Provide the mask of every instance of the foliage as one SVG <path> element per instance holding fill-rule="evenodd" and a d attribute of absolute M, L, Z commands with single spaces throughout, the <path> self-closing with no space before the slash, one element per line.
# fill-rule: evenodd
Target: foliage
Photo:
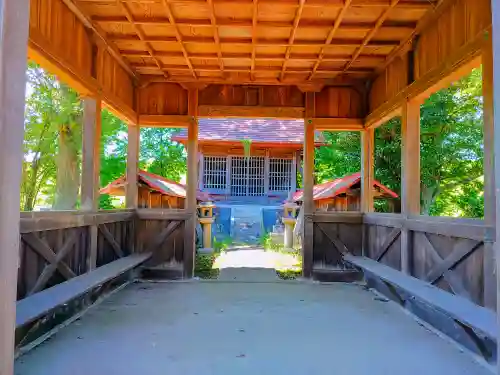
<path fill-rule="evenodd" d="M 228 236 L 225 237 L 221 239 L 218 239 L 214 236 L 213 243 L 213 247 L 215 252 L 219 253 L 223 252 L 233 244 L 232 238 Z"/>
<path fill-rule="evenodd" d="M 27 72 L 27 87 L 25 121 L 24 159 L 21 189 L 21 209 L 30 211 L 38 207 L 76 208 L 78 204 L 78 192 L 80 185 L 80 172 L 82 145 L 82 108 L 78 94 L 67 86 L 59 82 L 55 76 L 47 73 L 36 64 L 29 62 Z M 141 168 L 179 182 L 186 170 L 186 154 L 183 146 L 170 140 L 174 130 L 168 129 L 146 128 L 141 130 L 140 158 L 139 163 Z M 127 139 L 127 125 L 104 108 L 101 114 L 101 124 L 102 128 L 100 158 L 100 183 L 103 187 L 126 173 Z M 104 209 L 115 208 L 121 203 L 104 194 L 100 199 L 99 206 Z"/>
<path fill-rule="evenodd" d="M 251 148 L 252 140 L 247 138 L 245 138 L 241 140 L 241 141 L 244 151 L 244 155 L 247 159 L 248 158 L 251 156 Z"/>
<path fill-rule="evenodd" d="M 204 279 L 216 279 L 219 274 L 219 269 L 213 267 L 215 261 L 218 256 L 218 252 L 214 252 L 209 254 L 205 254 L 197 253 L 195 259 L 195 265 L 194 276 Z"/>
<path fill-rule="evenodd" d="M 481 69 L 476 69 L 469 75 L 450 87 L 430 96 L 421 107 L 421 169 L 422 213 L 437 216 L 449 216 L 482 217 L 484 204 L 483 197 L 483 153 L 482 86 Z M 325 133 L 328 146 L 317 151 L 317 160 L 316 164 L 317 176 L 320 181 L 340 177 L 360 170 L 361 163 L 360 138 L 358 133 Z M 395 118 L 375 130 L 375 178 L 399 194 L 401 190 L 401 118 Z M 377 210 L 384 211 L 388 208 L 381 202 L 376 202 Z"/>

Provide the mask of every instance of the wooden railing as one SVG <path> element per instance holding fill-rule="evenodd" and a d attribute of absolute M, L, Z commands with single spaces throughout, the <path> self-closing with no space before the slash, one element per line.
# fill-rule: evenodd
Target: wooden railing
<path fill-rule="evenodd" d="M 82 275 L 95 268 L 106 264 L 130 254 L 134 251 L 134 212 L 130 210 L 91 212 L 68 211 L 22 212 L 20 222 L 21 239 L 20 244 L 18 282 L 18 300 L 77 276 Z M 96 237 L 92 240 L 92 231 Z"/>
<path fill-rule="evenodd" d="M 481 220 L 438 217 L 414 216 L 407 218 L 397 214 L 365 214 L 363 220 L 365 227 L 365 238 L 364 255 L 400 271 L 402 250 L 408 253 L 410 275 L 430 283 L 448 292 L 462 296 L 484 307 L 486 298 L 493 297 L 485 295 L 485 286 L 484 253 L 485 243 L 492 243 L 495 238 L 495 232 L 493 227 L 489 227 Z M 408 231 L 409 245 L 405 250 L 401 248 L 401 231 Z"/>

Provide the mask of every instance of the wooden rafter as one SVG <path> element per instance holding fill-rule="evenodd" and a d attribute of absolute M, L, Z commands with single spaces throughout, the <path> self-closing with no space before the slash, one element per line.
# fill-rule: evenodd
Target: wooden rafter
<path fill-rule="evenodd" d="M 288 42 L 289 46 L 287 47 L 285 55 L 285 59 L 283 63 L 280 78 L 280 80 L 283 80 L 284 76 L 285 76 L 286 66 L 288 62 L 292 48 L 294 42 L 297 29 L 301 18 L 305 3 L 306 0 L 299 0 L 299 6 L 297 10 L 290 35 Z"/>
<path fill-rule="evenodd" d="M 252 42 L 252 38 L 226 37 L 220 39 L 220 44 L 227 44 L 238 45 L 248 47 Z M 288 39 L 262 39 L 258 41 L 258 46 L 283 47 L 292 46 L 288 42 Z M 335 39 L 330 43 L 340 47 L 358 47 L 364 41 L 357 39 Z M 328 45 L 322 41 L 316 40 L 299 40 L 295 39 L 293 46 L 306 47 L 328 47 Z M 378 40 L 370 41 L 366 46 L 381 47 L 395 47 L 399 45 L 401 41 L 394 39 L 388 40 Z M 183 37 L 183 44 L 213 44 L 213 38 L 192 36 L 194 37 Z M 148 37 L 147 41 L 156 43 L 177 44 L 179 40 L 175 37 L 158 36 L 160 37 Z M 109 34 L 111 39 L 115 41 L 141 41 L 136 35 Z"/>
<path fill-rule="evenodd" d="M 217 46 L 217 50 L 218 58 L 220 69 L 223 73 L 224 69 L 224 65 L 222 57 L 222 49 L 221 49 L 219 32 L 215 11 L 215 7 L 213 1 L 214 0 L 207 0 L 208 4 L 210 8 L 210 12 L 211 24 L 213 29 L 214 37 L 215 42 Z"/>
<path fill-rule="evenodd" d="M 323 32 L 331 29 L 332 25 L 330 21 L 320 19 L 316 20 L 301 19 L 300 24 L 301 29 L 306 29 L 310 31 L 319 31 Z M 349 31 L 368 32 L 374 27 L 374 22 L 357 22 L 345 21 L 340 28 L 341 31 Z M 253 27 L 253 18 L 243 19 L 217 18 L 217 26 L 240 27 Z M 170 25 L 169 19 L 165 17 L 159 17 L 137 18 L 136 16 L 135 23 L 144 26 L 161 26 Z M 176 24 L 180 26 L 203 28 L 204 27 L 212 27 L 212 20 L 198 19 L 176 19 Z M 105 24 L 119 24 L 129 23 L 125 17 L 117 16 L 95 16 L 91 19 L 95 22 Z M 412 22 L 398 22 L 382 26 L 387 30 L 392 30 L 396 32 L 415 29 L 418 23 Z M 293 22 L 283 21 L 279 21 L 259 20 L 259 26 L 266 28 L 284 28 L 288 29 L 293 27 Z"/>
<path fill-rule="evenodd" d="M 432 8 L 437 1 L 424 1 L 402 0 L 400 7 L 405 9 L 414 10 L 427 10 Z M 312 0 L 306 4 L 305 8 L 319 8 L 338 9 L 342 8 L 342 4 L 337 1 L 318 1 Z M 388 0 L 357 0 L 355 4 L 359 7 L 374 8 L 379 9 L 389 7 Z M 267 5 L 272 5 L 287 6 L 291 8 L 298 6 L 297 0 L 261 0 Z M 248 0 L 215 0 L 215 3 L 223 5 L 226 4 L 239 4 L 246 5 L 250 4 Z M 194 5 L 199 5 L 201 0 L 168 0 L 171 4 Z M 105 4 L 114 2 L 114 0 L 78 0 L 83 3 L 93 3 L 97 2 Z M 136 2 L 139 0 L 123 0 L 130 3 Z M 157 2 L 151 0 L 148 2 Z"/>
<path fill-rule="evenodd" d="M 145 35 L 140 25 L 137 25 L 131 12 L 128 5 L 123 0 L 119 0 L 118 3 L 123 12 L 124 12 L 127 19 L 134 29 L 139 38 L 143 41 L 146 49 L 158 68 L 167 79 L 169 74 L 165 71 L 161 62 L 156 56 L 151 45 L 147 40 Z"/>
<path fill-rule="evenodd" d="M 339 13 L 336 19 L 332 28 L 329 33 L 325 42 L 327 46 L 330 45 L 333 39 L 341 24 L 345 14 L 351 4 L 352 0 L 345 0 L 344 4 Z M 325 50 L 325 45 L 321 50 L 317 60 L 309 77 L 308 80 L 312 80 L 313 76 L 315 75 L 318 68 L 324 58 Z"/>
<path fill-rule="evenodd" d="M 256 58 L 256 44 L 257 34 L 258 12 L 258 0 L 253 0 L 253 5 L 252 26 L 252 46 L 251 67 L 251 79 L 254 79 L 254 73 Z"/>
<path fill-rule="evenodd" d="M 161 0 L 161 4 L 162 4 L 165 11 L 170 22 L 174 27 L 176 38 L 180 46 L 187 64 L 190 69 L 192 74 L 194 78 L 198 78 L 194 70 L 187 51 L 184 45 L 182 36 L 180 32 L 174 16 L 167 0 Z"/>
<path fill-rule="evenodd" d="M 137 75 L 130 66 L 123 58 L 120 53 L 117 47 L 107 38 L 106 34 L 99 25 L 95 24 L 87 14 L 76 4 L 74 0 L 62 0 L 63 2 L 84 25 L 89 29 L 103 42 L 111 56 L 116 60 L 118 64 L 124 68 L 127 73 L 135 79 L 138 79 Z"/>
<path fill-rule="evenodd" d="M 279 54 L 260 54 L 254 58 L 257 61 L 282 61 L 285 59 L 285 55 L 277 53 Z M 239 60 L 246 59 L 250 60 L 252 57 L 252 53 L 227 53 L 222 55 L 223 59 L 231 60 Z M 219 60 L 218 54 L 201 52 L 203 53 L 190 53 L 190 59 L 193 60 L 199 59 L 208 60 Z M 385 55 L 361 55 L 358 59 L 362 59 L 368 63 L 377 64 L 384 63 L 385 59 Z M 294 54 L 290 56 L 289 61 L 317 61 L 317 54 L 303 54 Z M 327 55 L 325 54 L 322 61 L 335 62 L 345 62 L 350 59 L 353 55 L 339 55 L 331 54 Z M 122 50 L 121 55 L 128 57 L 146 57 L 151 56 L 146 51 L 126 50 Z M 183 57 L 182 52 L 164 51 L 156 51 L 156 55 L 162 57 Z"/>
<path fill-rule="evenodd" d="M 375 25 L 373 29 L 367 34 L 362 43 L 357 49 L 352 58 L 346 65 L 344 68 L 344 72 L 346 72 L 358 58 L 364 49 L 375 35 L 382 25 L 394 7 L 398 4 L 400 0 L 391 0 L 390 6 L 384 10 L 384 11 L 377 20 Z"/>

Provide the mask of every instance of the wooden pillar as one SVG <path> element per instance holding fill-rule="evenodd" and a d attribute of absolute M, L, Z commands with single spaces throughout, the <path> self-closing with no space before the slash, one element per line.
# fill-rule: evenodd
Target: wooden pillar
<path fill-rule="evenodd" d="M 313 119 L 315 115 L 315 92 L 306 92 L 304 130 L 304 153 L 303 196 L 303 204 L 304 216 L 303 225 L 304 225 L 302 246 L 303 264 L 303 277 L 312 277 L 313 259 L 313 249 L 314 241 L 313 237 L 314 229 L 313 219 L 314 209 L 313 193 L 314 181 L 314 123 Z"/>
<path fill-rule="evenodd" d="M 134 209 L 138 207 L 138 186 L 137 182 L 138 174 L 138 166 L 140 142 L 140 125 L 128 124 L 128 129 L 127 161 L 126 180 L 127 180 L 126 187 L 126 207 Z"/>
<path fill-rule="evenodd" d="M 101 120 L 101 99 L 85 98 L 83 101 L 83 134 L 82 157 L 81 209 L 84 211 L 97 211 L 99 207 L 100 167 Z M 96 225 L 89 226 L 90 245 L 87 269 L 90 271 L 96 267 L 97 253 L 98 229 Z"/>
<path fill-rule="evenodd" d="M 184 277 L 189 278 L 193 276 L 196 245 L 197 206 L 197 183 L 198 173 L 197 169 L 198 163 L 198 121 L 197 117 L 198 105 L 198 89 L 189 89 L 188 96 L 188 115 L 192 117 L 188 126 L 187 157 L 187 186 L 186 209 L 189 215 L 185 223 L 184 242 Z"/>
<path fill-rule="evenodd" d="M 0 375 L 12 375 L 14 358 L 15 305 L 17 290 L 17 272 L 19 264 L 19 228 L 20 186 L 23 156 L 24 114 L 28 33 L 29 12 L 30 0 L 2 0 L 0 9 L 0 112 L 0 261 Z"/>
<path fill-rule="evenodd" d="M 491 116 L 493 133 L 492 137 L 493 141 L 490 145 L 493 153 L 493 158 L 490 163 L 491 170 L 489 172 L 491 178 L 488 183 L 494 184 L 495 196 L 494 200 L 495 204 L 494 208 L 497 213 L 500 209 L 500 14 L 500 3 L 496 0 L 492 0 L 491 4 L 492 16 L 492 51 L 489 68 L 492 81 L 492 86 L 487 86 L 484 92 L 491 91 L 485 96 L 491 103 L 484 105 L 489 105 L 489 116 Z M 494 220 L 495 226 L 495 241 L 493 244 L 494 255 L 496 260 L 496 269 L 500 271 L 500 240 L 498 240 L 500 232 L 500 215 L 496 215 Z M 500 273 L 496 272 L 497 287 L 496 291 L 497 309 L 497 320 L 500 324 Z M 500 354 L 500 345 L 497 345 L 497 359 Z M 496 373 L 500 375 L 500 363 L 498 363 Z M 496 340 L 500 340 L 500 333 Z"/>
<path fill-rule="evenodd" d="M 199 190 L 203 190 L 204 186 L 204 157 L 203 153 L 199 153 L 199 157 L 198 168 L 199 172 L 198 177 L 198 186 Z"/>
<path fill-rule="evenodd" d="M 495 177 L 494 175 L 495 165 L 494 136 L 495 138 L 494 123 L 494 109 L 493 86 L 494 73 L 493 60 L 493 50 L 491 34 L 483 49 L 482 60 L 483 88 L 484 153 L 484 220 L 486 225 L 494 227 L 496 221 L 495 198 Z M 493 236 L 484 241 L 484 255 L 483 259 L 484 277 L 484 287 L 483 291 L 484 305 L 491 309 L 495 309 L 496 305 L 496 285 L 495 266 L 494 243 Z"/>
<path fill-rule="evenodd" d="M 373 192 L 374 170 L 374 129 L 367 129 L 361 132 L 361 156 L 362 160 L 361 171 L 361 211 L 365 213 L 373 212 L 374 209 L 373 204 Z"/>
<path fill-rule="evenodd" d="M 270 171 L 270 153 L 269 149 L 265 149 L 265 155 L 264 174 L 264 194 L 266 197 L 269 195 L 269 191 Z"/>
<path fill-rule="evenodd" d="M 402 214 L 406 218 L 412 215 L 420 215 L 420 100 L 407 101 L 403 104 L 401 133 L 402 141 L 401 149 L 402 161 L 401 195 L 402 199 Z M 403 228 L 401 232 L 401 271 L 411 275 L 412 241 L 411 232 Z"/>

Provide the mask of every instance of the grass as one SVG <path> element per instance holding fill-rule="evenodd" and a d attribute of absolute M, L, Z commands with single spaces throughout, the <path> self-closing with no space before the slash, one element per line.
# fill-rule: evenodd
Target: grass
<path fill-rule="evenodd" d="M 296 258 L 296 263 L 291 267 L 285 267 L 277 269 L 276 270 L 278 277 L 284 280 L 292 280 L 297 278 L 301 276 L 302 272 L 302 258 L 300 248 L 289 249 L 285 249 L 284 244 L 279 244 L 273 243 L 270 233 L 266 233 L 260 239 L 260 244 L 266 251 L 270 251 L 288 255 L 292 256 Z"/>

